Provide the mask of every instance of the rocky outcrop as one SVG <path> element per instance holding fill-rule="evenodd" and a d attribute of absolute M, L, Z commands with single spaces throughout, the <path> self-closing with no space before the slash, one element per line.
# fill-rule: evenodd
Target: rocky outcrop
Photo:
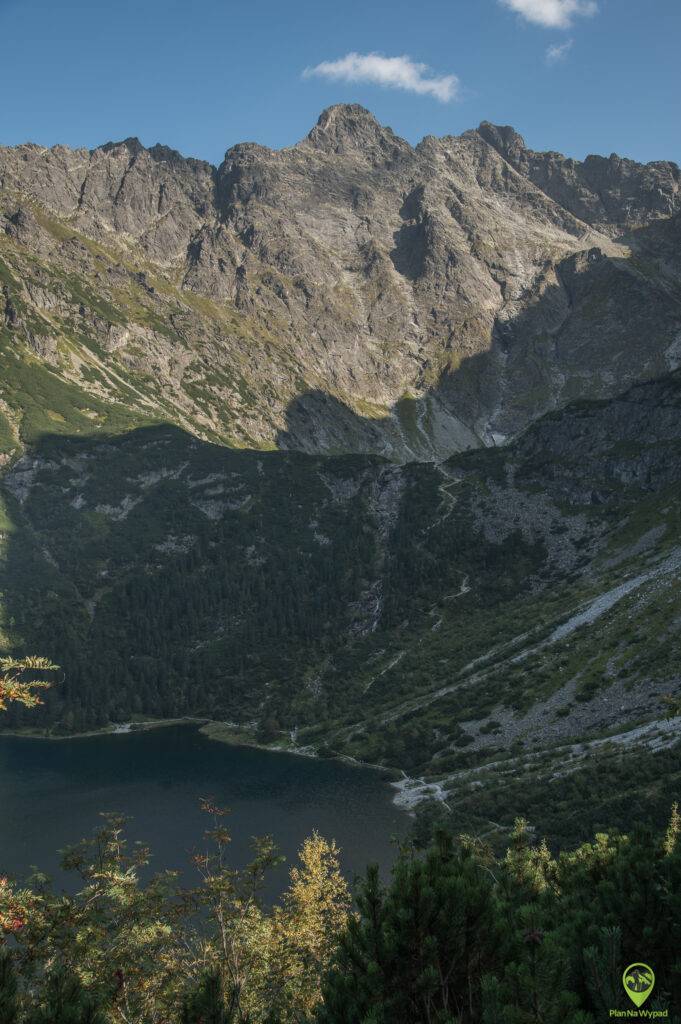
<path fill-rule="evenodd" d="M 627 499 L 630 491 L 635 495 L 661 491 L 681 483 L 681 372 L 677 371 L 661 379 L 640 384 L 615 399 L 603 404 L 583 403 L 543 418 L 520 438 L 516 449 L 519 454 L 518 480 L 552 493 L 559 500 L 567 497 L 572 503 L 601 504 Z"/>
<path fill-rule="evenodd" d="M 583 161 L 567 158 L 558 152 L 537 153 L 527 148 L 522 137 L 509 126 L 496 126 L 484 121 L 477 130 L 479 135 L 497 150 L 506 161 L 565 209 L 607 234 L 621 233 L 645 226 L 657 220 L 670 217 L 681 209 L 681 173 L 677 165 L 668 161 L 658 161 L 642 165 L 613 153 L 608 158 L 591 154 Z"/>
<path fill-rule="evenodd" d="M 0 150 L 0 188 L 7 192 L 15 191 L 29 197 L 93 238 L 106 241 L 113 235 L 138 243 L 147 254 L 162 266 L 183 257 L 190 240 L 211 213 L 215 172 L 211 166 L 201 161 L 186 158 L 162 145 L 146 150 L 136 138 L 118 143 L 110 143 L 91 151 L 58 146 L 48 149 L 30 144 Z"/>

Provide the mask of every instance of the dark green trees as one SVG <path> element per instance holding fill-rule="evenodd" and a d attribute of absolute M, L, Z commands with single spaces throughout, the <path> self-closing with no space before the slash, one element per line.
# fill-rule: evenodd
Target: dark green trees
<path fill-rule="evenodd" d="M 681 853 L 678 847 L 678 815 L 663 839 L 648 832 L 596 837 L 594 841 L 554 859 L 545 844 L 534 845 L 525 822 L 517 822 L 506 857 L 497 861 L 486 848 L 465 839 L 458 848 L 443 837 L 422 857 L 402 852 L 389 888 L 381 887 L 375 868 L 369 871 L 359 893 L 357 918 L 351 919 L 323 988 L 325 1001 L 318 1018 L 320 1024 L 592 1024 L 606 1017 L 611 1009 L 626 1010 L 632 1007 L 620 981 L 624 967 L 640 960 L 654 967 L 657 983 L 646 1009 L 669 1009 L 669 1022 L 681 1023 Z"/>
<path fill-rule="evenodd" d="M 57 969 L 48 975 L 40 1003 L 29 1011 L 23 1019 L 23 1024 L 107 1024 L 107 1017 L 98 1007 L 96 1001 L 85 992 L 79 978 L 65 969 Z"/>
<path fill-rule="evenodd" d="M 369 870 L 358 899 L 359 917 L 351 921 L 340 946 L 335 968 L 328 976 L 320 1020 L 326 1024 L 452 1024 L 481 1018 L 481 976 L 497 966 L 501 924 L 495 912 L 494 874 L 470 849 L 456 849 L 450 839 L 443 837 L 422 859 L 406 854 L 399 859 L 391 886 L 387 891 L 380 886 L 376 869 Z"/>
<path fill-rule="evenodd" d="M 219 852 L 196 858 L 204 883 L 192 892 L 177 893 L 162 875 L 142 885 L 135 870 L 147 861 L 130 859 L 116 821 L 96 836 L 96 862 L 87 861 L 88 844 L 68 855 L 88 883 L 75 897 L 55 896 L 46 887 L 18 891 L 4 879 L 0 896 L 0 1024 L 274 1024 L 593 1024 L 632 1007 L 621 980 L 625 966 L 643 962 L 653 969 L 656 983 L 644 1009 L 668 1012 L 667 1024 L 681 1024 L 681 823 L 675 810 L 665 836 L 639 830 L 627 835 L 602 835 L 572 851 L 555 856 L 521 819 L 517 822 L 501 859 L 479 841 L 442 835 L 422 854 L 406 846 L 399 855 L 389 886 L 382 883 L 376 868 L 370 869 L 357 891 L 357 910 L 352 913 L 333 847 L 314 835 L 305 845 L 283 902 L 268 910 L 257 897 L 262 869 L 277 862 L 269 840 L 262 841 L 254 864 L 239 874 L 222 857 L 229 839 L 216 808 L 208 807 L 218 823 L 210 832 Z"/>
<path fill-rule="evenodd" d="M 18 983 L 10 952 L 6 949 L 0 948 L 0 1024 L 16 1024 L 18 1011 Z"/>
<path fill-rule="evenodd" d="M 221 977 L 219 972 L 211 972 L 204 976 L 194 990 L 187 994 L 183 1003 L 180 1024 L 232 1024 L 234 1017 L 232 1013 L 225 1008 L 225 1002 Z"/>

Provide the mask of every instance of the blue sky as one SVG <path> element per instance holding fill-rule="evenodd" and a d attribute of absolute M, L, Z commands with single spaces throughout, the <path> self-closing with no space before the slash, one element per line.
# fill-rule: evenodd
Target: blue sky
<path fill-rule="evenodd" d="M 106 141 L 138 136 L 146 146 L 158 141 L 216 164 L 229 146 L 239 141 L 256 141 L 276 148 L 291 144 L 306 134 L 323 108 L 336 102 L 359 102 L 413 144 L 426 134 L 457 134 L 485 119 L 515 126 L 534 149 L 556 149 L 579 158 L 590 152 L 617 153 L 640 160 L 671 159 L 681 163 L 681 3 L 677 0 L 427 0 L 331 0 L 192 0 L 0 0 L 0 144 L 35 143 L 93 147 Z"/>

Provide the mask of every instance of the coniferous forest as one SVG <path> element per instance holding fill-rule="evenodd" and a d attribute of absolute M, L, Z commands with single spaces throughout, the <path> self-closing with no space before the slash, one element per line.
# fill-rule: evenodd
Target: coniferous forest
<path fill-rule="evenodd" d="M 7 1024 L 401 1024 L 592 1024 L 629 1007 L 621 976 L 623 963 L 653 963 L 657 983 L 645 1009 L 678 1024 L 681 1001 L 681 823 L 675 804 L 665 833 L 600 834 L 576 849 L 556 856 L 518 819 L 505 854 L 497 857 L 482 841 L 436 833 L 424 850 L 406 843 L 387 882 L 371 865 L 351 893 L 339 872 L 336 847 L 315 834 L 305 842 L 287 888 L 277 905 L 263 904 L 262 882 L 277 860 L 276 846 L 268 837 L 255 842 L 252 863 L 242 872 L 229 869 L 228 824 L 220 808 L 207 806 L 206 853 L 196 857 L 197 887 L 179 891 L 173 872 L 140 881 L 149 851 L 126 845 L 124 823 L 108 819 L 95 836 L 65 853 L 64 864 L 79 877 L 79 890 L 72 896 L 56 895 L 40 874 L 23 887 L 0 880 L 0 1021 Z"/>

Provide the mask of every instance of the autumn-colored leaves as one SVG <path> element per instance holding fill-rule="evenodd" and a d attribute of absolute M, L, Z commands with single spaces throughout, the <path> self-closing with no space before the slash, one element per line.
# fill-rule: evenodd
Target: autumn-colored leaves
<path fill-rule="evenodd" d="M 58 667 L 50 662 L 47 658 L 32 656 L 21 659 L 6 657 L 0 659 L 0 711 L 4 711 L 10 702 L 16 702 L 28 707 L 34 707 L 42 703 L 42 699 L 37 691 L 48 688 L 51 684 L 43 678 L 43 674 L 56 671 Z"/>

